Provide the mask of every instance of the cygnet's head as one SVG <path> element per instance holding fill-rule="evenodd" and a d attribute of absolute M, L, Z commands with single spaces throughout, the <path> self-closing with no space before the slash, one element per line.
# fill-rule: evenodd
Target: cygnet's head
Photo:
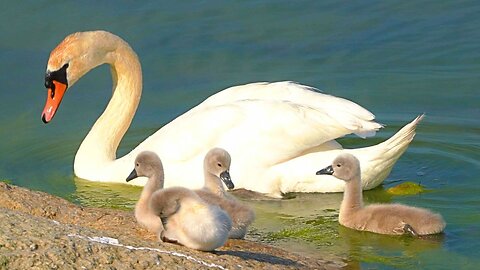
<path fill-rule="evenodd" d="M 212 148 L 206 155 L 204 161 L 204 169 L 208 172 L 220 178 L 224 182 L 228 189 L 233 189 L 234 185 L 231 179 L 229 172 L 231 162 L 231 158 L 228 152 L 221 148 Z"/>
<path fill-rule="evenodd" d="M 359 162 L 357 158 L 351 154 L 345 153 L 346 154 L 341 154 L 335 158 L 331 165 L 323 169 L 316 172 L 316 175 L 321 175 L 325 174 L 328 175 L 332 175 L 341 180 L 347 181 L 347 182 L 355 178 L 360 172 L 360 166 Z"/>
<path fill-rule="evenodd" d="M 156 153 L 149 151 L 146 151 L 139 153 L 135 160 L 135 167 L 131 173 L 126 180 L 127 182 L 135 178 L 143 176 L 150 177 L 156 174 L 163 173 L 163 168 L 162 163 L 160 159 Z"/>

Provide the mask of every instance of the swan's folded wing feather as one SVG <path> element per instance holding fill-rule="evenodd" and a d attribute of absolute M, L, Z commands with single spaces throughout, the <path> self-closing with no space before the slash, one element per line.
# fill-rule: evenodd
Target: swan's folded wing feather
<path fill-rule="evenodd" d="M 319 109 L 288 101 L 247 99 L 236 101 L 229 104 L 199 108 L 193 113 L 181 116 L 164 127 L 145 141 L 140 148 L 147 144 L 149 149 L 158 149 L 167 154 L 169 159 L 180 161 L 190 159 L 198 155 L 202 156 L 213 147 L 223 147 L 230 152 L 243 152 L 248 146 L 253 150 L 245 152 L 264 154 L 276 160 L 265 160 L 267 163 L 290 159 L 312 148 L 348 134 L 361 131 L 362 125 L 361 121 L 352 119 L 347 113 L 333 117 L 331 113 Z"/>
<path fill-rule="evenodd" d="M 314 109 L 328 114 L 344 127 L 353 131 L 353 133 L 363 138 L 375 135 L 375 132 L 383 126 L 374 121 L 375 117 L 371 112 L 359 105 L 347 99 L 342 98 L 322 93 L 317 89 L 289 81 L 269 83 L 265 82 L 247 84 L 228 88 L 213 95 L 189 112 L 193 113 L 206 107 L 232 103 L 237 101 L 249 99 L 279 101 L 286 101 L 306 107 L 310 107 Z"/>

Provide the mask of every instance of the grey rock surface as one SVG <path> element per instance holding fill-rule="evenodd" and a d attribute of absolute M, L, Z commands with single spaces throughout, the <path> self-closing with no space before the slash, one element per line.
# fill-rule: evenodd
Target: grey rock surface
<path fill-rule="evenodd" d="M 139 227 L 134 218 L 133 212 L 111 209 L 81 207 L 61 198 L 41 192 L 34 191 L 0 182 L 0 269 L 337 269 L 344 265 L 340 262 L 332 262 L 309 258 L 263 244 L 245 240 L 229 240 L 225 246 L 213 252 L 203 252 L 189 249 L 178 245 L 159 242 L 154 235 Z"/>

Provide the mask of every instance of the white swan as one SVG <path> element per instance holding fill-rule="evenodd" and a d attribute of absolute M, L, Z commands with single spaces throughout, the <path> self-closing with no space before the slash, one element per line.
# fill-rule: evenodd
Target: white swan
<path fill-rule="evenodd" d="M 396 161 L 406 149 L 413 138 L 416 126 L 422 117 L 417 118 L 388 140 L 380 144 L 359 149 L 345 150 L 334 139 L 353 133 L 363 137 L 373 135 L 382 126 L 374 121 L 374 115 L 360 106 L 348 100 L 320 93 L 312 88 L 291 82 L 255 83 L 228 88 L 210 97 L 200 104 L 163 127 L 126 155 L 117 159 L 116 151 L 120 141 L 129 127 L 139 102 L 142 90 L 142 72 L 137 56 L 128 44 L 116 35 L 103 31 L 73 33 L 68 36 L 50 53 L 44 84 L 48 89 L 47 101 L 41 119 L 46 123 L 52 120 L 67 88 L 72 85 L 91 69 L 105 63 L 111 66 L 113 85 L 113 95 L 105 110 L 83 141 L 75 157 L 74 172 L 78 177 L 94 181 L 123 182 L 123 178 L 138 153 L 145 150 L 153 151 L 162 157 L 168 177 L 165 187 L 177 185 L 200 189 L 203 179 L 193 176 L 202 175 L 202 159 L 213 146 L 228 149 L 235 161 L 230 171 L 236 176 L 236 187 L 266 193 L 277 197 L 286 192 L 343 192 L 344 183 L 332 176 L 312 176 L 310 172 L 323 165 L 327 166 L 340 152 L 352 152 L 360 159 L 363 178 L 363 189 L 370 189 L 379 185 L 388 175 Z M 194 184 L 190 179 L 199 179 Z"/>

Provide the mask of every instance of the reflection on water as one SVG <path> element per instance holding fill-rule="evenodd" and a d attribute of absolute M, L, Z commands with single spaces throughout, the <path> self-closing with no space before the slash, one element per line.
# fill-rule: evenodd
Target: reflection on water
<path fill-rule="evenodd" d="M 133 209 L 133 208 L 139 197 L 142 190 L 142 187 L 124 184 L 108 183 L 94 182 L 75 177 L 74 179 L 76 188 L 75 192 L 71 196 L 71 200 L 77 203 L 88 206 L 95 207 L 115 208 L 124 209 Z"/>
<path fill-rule="evenodd" d="M 397 268 L 415 268 L 415 260 L 421 253 L 436 251 L 441 250 L 444 238 L 444 234 L 435 235 L 421 238 L 417 238 L 406 236 L 391 236 L 376 234 L 368 232 L 360 232 L 338 225 L 339 239 L 337 244 L 337 248 L 343 249 L 349 262 L 362 261 L 368 263 L 382 265 L 388 265 Z"/>

